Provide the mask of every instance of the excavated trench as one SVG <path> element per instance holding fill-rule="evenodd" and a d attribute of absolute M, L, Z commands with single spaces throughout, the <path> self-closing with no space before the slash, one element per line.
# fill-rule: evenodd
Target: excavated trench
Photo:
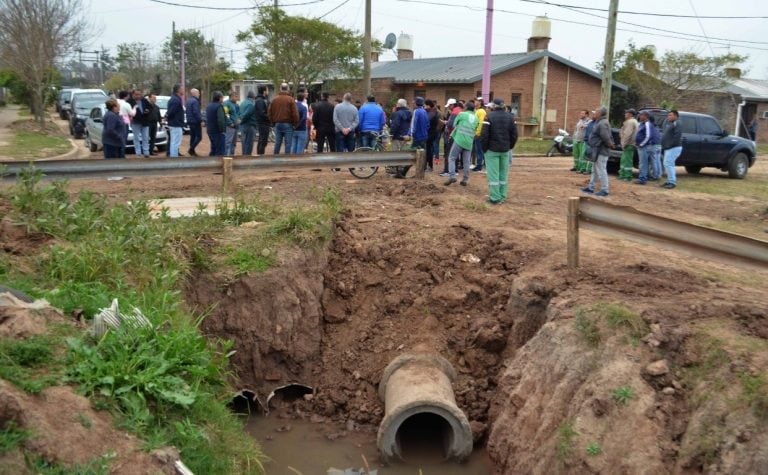
<path fill-rule="evenodd" d="M 291 255 L 280 267 L 231 282 L 220 282 L 214 273 L 197 275 L 187 299 L 196 309 L 213 309 L 202 326 L 209 336 L 234 340 L 236 352 L 232 358 L 239 392 L 232 406 L 286 419 L 308 419 L 322 423 L 328 438 L 342 437 L 356 431 L 379 434 L 379 458 L 383 463 L 432 459 L 462 462 L 474 448 L 484 446 L 489 425 L 488 410 L 498 382 L 501 364 L 544 323 L 545 313 L 552 291 L 536 283 L 521 283 L 516 275 L 536 254 L 504 240 L 500 234 L 488 234 L 459 224 L 427 235 L 406 235 L 388 227 L 372 228 L 348 220 L 339 225 L 335 240 L 324 250 Z M 425 355 L 446 363 L 440 386 L 445 394 L 410 394 L 412 384 L 403 381 L 387 395 L 387 382 L 381 383 L 386 367 L 394 360 L 410 354 Z M 394 416 L 384 402 L 391 399 L 402 406 Z M 431 385 L 434 374 L 426 374 L 426 389 Z M 295 391 L 294 383 L 312 389 Z"/>

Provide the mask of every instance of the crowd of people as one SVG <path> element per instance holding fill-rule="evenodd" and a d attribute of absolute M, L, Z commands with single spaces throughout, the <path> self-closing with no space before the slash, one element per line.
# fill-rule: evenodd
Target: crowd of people
<path fill-rule="evenodd" d="M 514 116 L 499 98 L 486 104 L 481 98 L 466 101 L 450 98 L 442 109 L 435 100 L 415 97 L 410 104 L 401 97 L 388 114 L 371 94 L 364 104 L 352 103 L 352 94 L 346 93 L 333 104 L 328 93 L 321 93 L 317 102 L 309 105 L 304 89 L 292 95 L 288 84 L 282 84 L 277 95 L 270 101 L 267 86 L 259 86 L 256 91 L 249 91 L 242 101 L 234 90 L 225 101 L 221 91 L 214 91 L 207 107 L 203 110 L 198 89 L 190 89 L 188 98 L 184 101 L 184 87 L 175 85 L 165 115 L 169 138 L 168 157 L 184 156 L 180 151 L 183 127 L 189 127 L 189 155 L 195 157 L 205 129 L 210 140 L 210 156 L 237 155 L 238 141 L 242 155 L 251 156 L 256 141 L 256 156 L 265 155 L 270 135 L 274 134 L 273 154 L 303 154 L 314 142 L 317 152 L 351 152 L 360 147 L 384 148 L 396 151 L 418 149 L 425 150 L 425 171 L 431 171 L 439 163 L 442 140 L 443 171 L 440 175 L 447 178 L 446 187 L 456 183 L 457 171 L 462 171 L 461 185 L 467 186 L 471 171 L 488 174 L 490 203 L 497 204 L 507 199 L 507 177 L 511 160 L 511 151 L 518 139 Z M 107 101 L 107 113 L 104 118 L 103 141 L 105 158 L 124 158 L 129 125 L 133 131 L 136 156 L 153 156 L 157 124 L 161 118 L 154 94 L 143 95 L 141 90 L 119 93 L 118 98 Z M 395 178 L 405 178 L 410 166 L 396 167 Z"/>
<path fill-rule="evenodd" d="M 646 111 L 637 112 L 634 108 L 624 111 L 624 121 L 619 132 L 620 144 L 622 151 L 619 166 L 619 180 L 630 182 L 633 180 L 633 165 L 635 151 L 639 159 L 639 176 L 634 182 L 639 185 L 646 185 L 648 181 L 658 181 L 665 173 L 666 181 L 660 186 L 666 189 L 676 188 L 676 175 L 675 162 L 682 152 L 682 130 L 678 125 L 679 113 L 674 109 L 668 113 L 663 133 L 658 130 L 651 115 Z M 610 150 L 617 148 L 607 118 L 607 108 L 601 107 L 594 111 L 582 110 L 575 128 L 573 153 L 574 163 L 571 171 L 591 175 L 588 184 L 582 188 L 582 192 L 604 197 L 609 195 L 609 182 L 607 168 Z M 596 185 L 600 188 L 597 192 Z"/>

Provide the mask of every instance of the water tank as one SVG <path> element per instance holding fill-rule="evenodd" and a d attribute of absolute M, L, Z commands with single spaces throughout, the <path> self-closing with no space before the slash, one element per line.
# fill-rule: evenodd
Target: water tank
<path fill-rule="evenodd" d="M 413 37 L 409 34 L 401 33 L 398 38 L 397 45 L 397 49 L 404 50 L 408 50 L 413 51 Z"/>
<path fill-rule="evenodd" d="M 544 16 L 537 16 L 534 20 L 532 24 L 532 38 L 551 38 L 551 22 L 548 17 Z"/>

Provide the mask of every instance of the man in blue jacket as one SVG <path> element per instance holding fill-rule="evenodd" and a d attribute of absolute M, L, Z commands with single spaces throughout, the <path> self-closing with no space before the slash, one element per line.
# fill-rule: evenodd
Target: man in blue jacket
<path fill-rule="evenodd" d="M 184 119 L 184 111 L 182 99 L 184 92 L 183 86 L 176 84 L 173 88 L 173 93 L 167 104 L 166 121 L 169 128 L 170 138 L 170 143 L 168 149 L 168 157 L 178 157 L 181 155 L 179 150 L 181 143 L 183 133 Z"/>
<path fill-rule="evenodd" d="M 202 139 L 202 123 L 204 122 L 202 117 L 199 97 L 200 93 L 198 89 L 192 88 L 190 91 L 190 97 L 186 103 L 186 113 L 187 121 L 190 131 L 190 141 L 189 154 L 192 156 L 197 156 L 195 149 Z"/>
<path fill-rule="evenodd" d="M 376 141 L 376 135 L 380 134 L 386 122 L 386 117 L 382 108 L 377 104 L 373 95 L 367 96 L 367 103 L 362 106 L 358 112 L 358 118 L 359 126 L 362 136 L 362 146 L 373 148 Z"/>
<path fill-rule="evenodd" d="M 421 97 L 416 97 L 414 101 L 415 108 L 413 112 L 409 135 L 412 139 L 411 148 L 424 150 L 426 148 L 429 129 L 429 119 L 428 114 L 424 108 L 425 100 Z M 405 179 L 410 166 L 398 167 L 398 172 L 394 178 Z"/>
<path fill-rule="evenodd" d="M 219 91 L 215 91 L 212 96 L 212 100 L 208 105 L 206 109 L 206 117 L 207 131 L 211 145 L 209 156 L 223 156 L 225 151 L 226 116 L 222 103 L 223 97 L 223 93 Z"/>
<path fill-rule="evenodd" d="M 238 103 L 239 95 L 237 91 L 231 91 L 228 100 L 224 102 L 224 110 L 226 118 L 225 151 L 226 155 L 231 156 L 235 154 L 237 139 L 237 134 L 240 123 L 239 112 L 239 107 Z"/>

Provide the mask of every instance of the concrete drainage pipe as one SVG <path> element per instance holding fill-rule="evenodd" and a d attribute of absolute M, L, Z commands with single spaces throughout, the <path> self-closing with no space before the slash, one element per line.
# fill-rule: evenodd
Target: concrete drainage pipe
<path fill-rule="evenodd" d="M 407 461 L 408 443 L 424 444 L 426 438 L 432 438 L 440 447 L 442 459 L 462 461 L 471 454 L 473 441 L 470 427 L 466 415 L 457 407 L 452 387 L 456 374 L 450 363 L 440 356 L 429 354 L 407 354 L 394 359 L 384 370 L 379 387 L 379 396 L 385 404 L 385 414 L 378 431 L 377 443 L 384 463 L 400 460 Z"/>

